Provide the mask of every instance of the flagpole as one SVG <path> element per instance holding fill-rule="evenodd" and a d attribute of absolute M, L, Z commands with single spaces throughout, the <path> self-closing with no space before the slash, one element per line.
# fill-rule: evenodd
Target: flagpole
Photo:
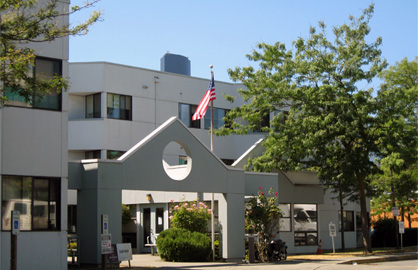
<path fill-rule="evenodd" d="M 215 209 L 214 200 L 214 194 L 212 191 L 211 198 L 211 206 L 212 210 L 211 221 L 211 228 L 212 256 L 213 261 L 215 261 L 215 239 L 214 220 L 214 207 Z M 213 99 L 211 102 L 211 126 L 210 130 L 211 138 L 211 151 L 213 154 Z M 210 65 L 211 73 L 211 81 L 213 78 L 213 70 L 212 72 L 213 65 Z"/>

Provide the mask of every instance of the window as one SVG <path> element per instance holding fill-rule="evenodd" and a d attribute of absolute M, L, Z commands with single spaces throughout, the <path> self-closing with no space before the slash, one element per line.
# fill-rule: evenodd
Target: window
<path fill-rule="evenodd" d="M 10 176 L 3 176 L 2 181 L 2 230 L 11 230 L 11 210 L 20 210 L 21 230 L 58 230 L 60 226 L 60 179 L 39 178 Z"/>
<path fill-rule="evenodd" d="M 260 113 L 261 117 L 261 119 L 259 123 L 257 123 L 257 124 L 253 131 L 256 132 L 264 132 L 263 129 L 265 127 L 269 128 L 270 126 L 270 115 L 269 111 L 265 110 Z"/>
<path fill-rule="evenodd" d="M 279 231 L 282 232 L 290 232 L 291 230 L 291 205 L 289 204 L 279 204 L 279 207 L 281 211 L 282 215 L 282 216 L 280 219 L 280 224 Z"/>
<path fill-rule="evenodd" d="M 86 96 L 86 118 L 101 118 L 101 94 L 99 93 L 95 94 Z"/>
<path fill-rule="evenodd" d="M 216 129 L 217 129 L 225 125 L 225 123 L 223 119 L 226 115 L 229 110 L 217 108 L 213 108 L 213 128 Z M 209 105 L 208 110 L 204 118 L 204 122 L 205 128 L 209 130 L 211 126 L 211 118 L 210 107 Z"/>
<path fill-rule="evenodd" d="M 28 107 L 38 108 L 52 110 L 61 110 L 61 95 L 60 91 L 54 90 L 50 90 L 50 93 L 41 97 L 36 97 L 36 88 L 33 95 L 28 103 L 18 92 L 10 91 L 6 91 L 5 94 L 7 100 L 6 104 L 11 106 Z M 52 79 L 55 75 L 62 76 L 62 62 L 61 60 L 38 57 L 35 60 L 35 66 L 29 70 L 29 75 L 37 78 L 43 80 L 48 80 Z"/>
<path fill-rule="evenodd" d="M 344 231 L 346 232 L 350 231 L 354 231 L 354 211 L 343 211 L 344 225 Z M 341 211 L 339 211 L 339 229 L 341 232 Z"/>
<path fill-rule="evenodd" d="M 187 156 L 179 156 L 179 165 L 187 165 Z"/>
<path fill-rule="evenodd" d="M 195 128 L 199 128 L 201 127 L 200 120 L 192 121 L 192 117 L 197 108 L 197 105 L 183 104 L 180 103 L 179 106 L 179 117 L 182 122 L 188 127 Z"/>
<path fill-rule="evenodd" d="M 116 94 L 112 94 L 108 93 L 107 96 L 107 117 L 113 119 L 128 120 L 132 120 L 132 98 L 129 96 L 120 95 Z"/>
<path fill-rule="evenodd" d="M 67 216 L 67 227 L 68 233 L 73 233 L 74 235 L 77 231 L 76 226 L 77 228 L 77 205 L 68 205 Z"/>
<path fill-rule="evenodd" d="M 111 160 L 113 159 L 117 159 L 125 153 L 125 151 L 109 150 L 107 150 L 107 159 Z"/>
<path fill-rule="evenodd" d="M 314 204 L 294 204 L 294 220 L 295 242 L 295 246 L 308 245 L 317 245 L 318 241 L 317 224 L 317 206 Z"/>
<path fill-rule="evenodd" d="M 235 161 L 234 159 L 225 159 L 221 158 L 221 160 L 224 164 L 229 166 L 233 164 Z"/>
<path fill-rule="evenodd" d="M 101 150 L 94 150 L 90 151 L 86 151 L 85 154 L 85 159 L 101 159 Z"/>

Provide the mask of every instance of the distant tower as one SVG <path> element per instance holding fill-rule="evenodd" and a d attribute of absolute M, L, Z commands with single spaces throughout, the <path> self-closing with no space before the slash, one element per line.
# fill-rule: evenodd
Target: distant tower
<path fill-rule="evenodd" d="M 181 55 L 173 54 L 172 54 L 168 52 L 161 58 L 160 63 L 160 70 L 165 72 L 169 72 L 178 74 L 190 76 L 191 74 L 191 64 L 190 60 L 186 57 Z"/>

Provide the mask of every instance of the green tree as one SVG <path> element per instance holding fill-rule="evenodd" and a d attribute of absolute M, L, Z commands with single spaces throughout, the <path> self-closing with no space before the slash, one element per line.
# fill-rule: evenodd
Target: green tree
<path fill-rule="evenodd" d="M 90 26 L 101 18 L 101 12 L 95 11 L 91 14 L 90 18 L 85 22 L 75 26 L 70 26 L 66 17 L 74 13 L 90 7 L 99 0 L 95 0 L 86 2 L 81 6 L 73 6 L 68 10 L 67 3 L 59 0 L 38 1 L 34 0 L 1 0 L 0 5 L 0 79 L 2 83 L 0 86 L 0 93 L 10 91 L 24 98 L 26 102 L 32 102 L 34 92 L 38 98 L 54 91 L 58 92 L 68 87 L 68 81 L 60 76 L 55 76 L 50 79 L 45 79 L 35 78 L 29 68 L 34 65 L 36 55 L 36 51 L 30 48 L 30 43 L 50 42 L 56 39 L 72 35 L 82 35 L 87 33 Z"/>
<path fill-rule="evenodd" d="M 268 194 L 265 194 L 261 186 L 259 189 L 258 194 L 249 200 L 246 205 L 246 211 L 245 226 L 247 230 L 254 230 L 254 232 L 257 236 L 256 246 L 259 253 L 260 258 L 264 263 L 267 259 L 267 250 L 266 248 L 268 244 L 276 236 L 279 231 L 280 219 L 282 216 L 278 203 L 278 194 L 272 189 L 269 190 Z"/>
<path fill-rule="evenodd" d="M 416 168 L 418 155 L 417 153 L 418 141 L 417 127 L 418 89 L 418 57 L 413 61 L 409 62 L 406 58 L 380 73 L 380 77 L 383 81 L 377 96 L 377 100 L 381 106 L 377 115 L 377 119 L 382 123 L 382 127 L 379 131 L 379 138 L 378 145 L 380 150 L 378 156 L 377 161 L 380 165 L 382 173 L 375 180 L 376 191 L 380 191 L 382 197 L 379 201 L 387 197 L 384 193 L 389 194 L 392 207 L 397 206 L 404 210 L 411 206 L 411 201 L 417 197 L 415 193 L 417 181 L 413 177 L 409 170 L 412 168 Z M 397 233 L 396 236 L 397 247 L 399 247 L 399 241 Z M 405 208 L 400 206 L 405 203 Z"/>
<path fill-rule="evenodd" d="M 369 181 L 368 176 L 377 171 L 377 167 L 372 159 L 380 150 L 378 146 L 382 125 L 376 115 L 381 107 L 369 85 L 387 65 L 381 54 L 380 46 L 382 41 L 380 37 L 369 43 L 366 38 L 370 32 L 369 22 L 373 14 L 374 6 L 370 5 L 359 18 L 349 17 L 350 23 L 333 28 L 333 40 L 327 38 L 326 25 L 319 21 L 318 29 L 311 26 L 309 38 L 298 38 L 293 44 L 294 50 L 288 50 L 284 44 L 278 42 L 273 45 L 261 43 L 247 58 L 258 63 L 260 68 L 246 67 L 228 71 L 233 80 L 242 82 L 247 87 L 238 91 L 247 103 L 231 111 L 225 120 L 234 121 L 230 127 L 225 127 L 217 131 L 218 136 L 233 133 L 242 134 L 260 127 L 263 118 L 271 114 L 273 117 L 269 126 L 265 126 L 260 129 L 267 133 L 264 143 L 266 150 L 263 155 L 250 161 L 250 167 L 257 171 L 268 171 L 278 167 L 285 171 L 306 169 L 317 170 L 319 178 L 335 177 L 336 172 L 343 176 L 342 181 L 355 179 L 353 188 L 357 194 L 361 210 L 364 251 L 369 254 L 371 249 L 366 198 Z M 286 115 L 283 110 L 290 111 Z"/>
<path fill-rule="evenodd" d="M 125 225 L 130 224 L 128 223 L 132 222 L 132 215 L 130 211 L 130 207 L 127 205 L 122 204 L 122 224 Z"/>

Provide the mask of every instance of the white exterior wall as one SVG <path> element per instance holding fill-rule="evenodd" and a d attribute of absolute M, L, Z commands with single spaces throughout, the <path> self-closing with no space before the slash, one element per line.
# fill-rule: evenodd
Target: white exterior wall
<path fill-rule="evenodd" d="M 67 252 L 66 248 L 67 242 L 67 196 L 68 162 L 68 109 L 66 105 L 68 101 L 68 92 L 62 92 L 62 111 L 53 111 L 3 106 L 0 110 L 0 175 L 36 176 L 61 178 L 61 205 L 60 230 L 39 232 L 33 231 L 21 231 L 18 237 L 18 258 L 17 265 L 18 269 L 67 269 Z M 39 56 L 58 59 L 62 59 L 62 71 L 63 77 L 68 77 L 68 38 L 62 38 L 52 42 L 31 44 L 30 47 L 36 50 L 35 54 Z M 10 231 L 0 231 L 0 269 L 10 269 Z M 63 0 L 61 8 L 68 11 L 69 1 Z M 68 23 L 68 18 L 62 18 L 61 23 Z"/>
<path fill-rule="evenodd" d="M 171 117 L 178 116 L 178 103 L 198 105 L 208 87 L 210 74 L 208 69 L 208 79 L 204 79 L 182 75 L 104 62 L 91 62 L 89 63 L 70 63 L 71 86 L 69 102 L 69 155 L 70 159 L 79 157 L 84 158 L 81 151 L 92 150 L 113 150 L 126 151 Z M 219 137 L 214 136 L 214 153 L 221 158 L 235 159 L 260 138 L 264 136 L 260 133 L 243 136 L 235 135 Z M 111 93 L 132 96 L 132 121 L 110 119 L 106 119 L 106 93 Z M 215 79 L 217 98 L 214 102 L 214 108 L 230 109 L 243 104 L 243 100 L 238 96 L 237 89 L 244 85 L 221 82 L 216 81 L 216 71 Z M 101 109 L 102 119 L 85 119 L 85 96 L 90 94 L 102 92 L 102 104 Z M 205 123 L 202 118 L 200 129 L 190 128 L 191 132 L 199 138 L 206 146 L 210 148 L 210 139 L 209 130 L 203 128 Z M 232 104 L 223 98 L 224 93 L 237 97 L 236 101 Z"/>

